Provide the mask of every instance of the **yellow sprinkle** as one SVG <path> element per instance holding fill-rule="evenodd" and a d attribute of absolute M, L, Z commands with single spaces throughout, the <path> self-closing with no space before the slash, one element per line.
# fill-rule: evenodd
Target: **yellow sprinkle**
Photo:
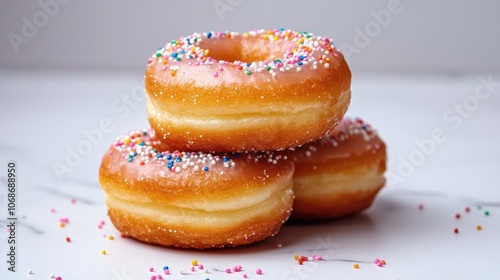
<path fill-rule="evenodd" d="M 246 38 L 249 36 L 248 33 L 243 33 L 243 37 Z"/>
<path fill-rule="evenodd" d="M 192 259 L 192 264 L 193 266 L 197 266 L 198 264 L 198 262 L 195 258 L 193 261 Z"/>
<path fill-rule="evenodd" d="M 328 62 L 330 61 L 330 58 L 329 59 L 328 57 L 324 59 Z"/>
<path fill-rule="evenodd" d="M 58 225 L 62 228 L 66 227 L 65 226 L 65 223 L 61 223 Z"/>
<path fill-rule="evenodd" d="M 270 37 L 266 34 L 264 35 L 263 36 L 264 39 L 268 39 Z"/>
<path fill-rule="evenodd" d="M 167 64 L 167 60 L 165 59 L 163 59 L 162 62 L 163 64 Z"/>
<path fill-rule="evenodd" d="M 205 56 L 208 55 L 209 51 L 207 48 L 204 52 Z"/>
<path fill-rule="evenodd" d="M 106 250 L 102 250 L 101 253 L 102 255 L 106 255 L 106 253 L 107 255 Z"/>
<path fill-rule="evenodd" d="M 294 255 L 294 260 L 298 260 L 299 259 L 299 255 Z"/>
<path fill-rule="evenodd" d="M 479 225 L 475 228 L 479 231 L 482 230 L 482 226 Z"/>
<path fill-rule="evenodd" d="M 353 266 L 353 268 L 358 269 L 359 268 L 359 264 L 357 263 L 356 262 Z"/>
<path fill-rule="evenodd" d="M 108 236 L 109 241 L 110 240 L 114 240 L 114 238 L 111 234 L 110 236 Z"/>

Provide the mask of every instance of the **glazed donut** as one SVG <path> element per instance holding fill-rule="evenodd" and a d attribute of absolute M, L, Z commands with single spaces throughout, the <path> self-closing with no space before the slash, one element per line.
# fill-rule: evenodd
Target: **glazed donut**
<path fill-rule="evenodd" d="M 165 246 L 202 249 L 216 247 L 244 245 L 264 239 L 277 233 L 290 214 L 293 202 L 292 177 L 294 170 L 293 161 L 274 152 L 256 153 L 236 153 L 212 154 L 200 152 L 167 152 L 151 130 L 136 130 L 117 138 L 103 158 L 99 173 L 99 181 L 104 191 L 109 217 L 117 229 L 125 235 L 147 243 Z"/>
<path fill-rule="evenodd" d="M 216 32 L 198 33 L 169 42 L 155 52 L 149 60 L 145 76 L 146 103 L 149 122 L 159 137 L 171 147 L 180 150 L 224 151 L 277 150 L 294 147 L 320 138 L 340 122 L 348 107 L 351 94 L 350 90 L 351 74 L 343 56 L 327 38 L 314 36 L 309 33 L 281 29 L 277 30 L 257 30 L 241 34 L 234 32 Z"/>
<path fill-rule="evenodd" d="M 384 173 L 386 169 L 386 148 L 384 143 L 370 125 L 359 118 L 345 118 L 338 127 L 321 139 L 298 148 L 288 154 L 295 161 L 295 173 L 293 179 L 295 198 L 291 219 L 296 221 L 311 222 L 343 217 L 357 213 L 369 207 L 377 194 L 385 183 Z"/>

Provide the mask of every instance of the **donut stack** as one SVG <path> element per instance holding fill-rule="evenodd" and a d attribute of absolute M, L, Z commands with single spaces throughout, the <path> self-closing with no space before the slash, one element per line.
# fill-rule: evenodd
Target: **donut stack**
<path fill-rule="evenodd" d="M 103 159 L 98 179 L 104 191 L 109 216 L 116 228 L 126 235 L 147 243 L 168 246 L 200 249 L 249 244 L 276 234 L 291 215 L 294 220 L 308 222 L 327 220 L 356 213 L 368 207 L 385 182 L 384 176 L 386 157 L 384 144 L 370 125 L 358 118 L 344 118 L 350 99 L 351 73 L 342 55 L 329 39 L 304 32 L 279 29 L 275 30 L 256 30 L 242 34 L 234 32 L 214 32 L 198 33 L 171 41 L 160 48 L 149 59 L 145 77 L 147 114 L 151 129 L 132 131 L 116 139 Z"/>

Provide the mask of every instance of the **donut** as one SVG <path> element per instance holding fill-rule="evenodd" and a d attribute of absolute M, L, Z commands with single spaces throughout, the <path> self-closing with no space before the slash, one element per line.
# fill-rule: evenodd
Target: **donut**
<path fill-rule="evenodd" d="M 286 156 L 274 152 L 252 153 L 225 153 L 215 154 L 200 152 L 190 152 L 168 151 L 152 130 L 135 130 L 117 138 L 103 157 L 99 172 L 99 182 L 105 193 L 105 200 L 110 218 L 115 227 L 123 234 L 146 243 L 164 246 L 201 249 L 249 244 L 269 237 L 277 233 L 290 214 L 293 203 L 293 194 L 292 179 L 294 168 L 293 161 Z"/>
<path fill-rule="evenodd" d="M 335 47 L 330 39 L 305 32 L 278 29 L 274 30 L 255 30 L 241 34 L 236 32 L 216 32 L 196 33 L 170 42 L 159 48 L 148 61 L 145 77 L 146 105 L 149 123 L 161 139 L 174 149 L 195 151 L 199 150 L 212 152 L 278 150 L 295 147 L 320 138 L 339 123 L 347 110 L 350 100 L 351 73 L 341 53 Z"/>
<path fill-rule="evenodd" d="M 386 169 L 386 146 L 377 133 L 370 125 L 360 118 L 346 118 L 342 120 L 341 124 L 321 139 L 298 148 L 288 154 L 295 161 L 295 172 L 293 179 L 295 197 L 291 220 L 305 222 L 323 221 L 355 214 L 369 207 L 379 191 L 385 184 L 384 173 Z"/>

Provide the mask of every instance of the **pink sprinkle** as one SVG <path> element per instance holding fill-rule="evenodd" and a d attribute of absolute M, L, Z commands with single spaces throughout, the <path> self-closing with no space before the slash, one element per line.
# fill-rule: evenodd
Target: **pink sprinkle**
<path fill-rule="evenodd" d="M 165 271 L 164 269 L 164 274 L 167 275 L 171 274 L 170 273 L 168 269 L 166 269 Z"/>
<path fill-rule="evenodd" d="M 152 280 L 156 280 L 158 278 L 154 275 L 153 275 L 149 278 Z"/>
<path fill-rule="evenodd" d="M 322 259 L 323 258 L 319 255 L 315 255 L 317 254 L 313 255 L 313 259 L 317 261 L 321 261 Z"/>
<path fill-rule="evenodd" d="M 248 278 L 247 274 L 243 274 L 243 278 Z"/>
<path fill-rule="evenodd" d="M 375 265 L 376 264 L 381 261 L 377 258 L 374 260 Z"/>
<path fill-rule="evenodd" d="M 76 204 L 76 199 L 74 198 L 72 198 L 71 201 L 72 204 Z"/>
<path fill-rule="evenodd" d="M 56 280 L 62 280 L 62 277 L 59 276 L 54 279 Z"/>
<path fill-rule="evenodd" d="M 231 273 L 231 269 L 230 268 L 226 268 L 225 271 L 227 273 Z"/>
<path fill-rule="evenodd" d="M 157 276 L 157 279 L 163 279 L 161 275 L 159 273 Z"/>
<path fill-rule="evenodd" d="M 219 73 L 218 75 L 218 72 L 214 72 L 213 75 L 213 77 L 218 77 Z"/>
<path fill-rule="evenodd" d="M 255 272 L 256 272 L 257 275 L 262 275 L 262 270 L 259 268 L 257 268 Z"/>
<path fill-rule="evenodd" d="M 203 268 L 205 267 L 201 264 L 197 267 L 201 270 L 205 269 Z"/>
<path fill-rule="evenodd" d="M 219 71 L 223 71 L 225 69 L 222 67 L 223 66 L 219 67 Z"/>
<path fill-rule="evenodd" d="M 60 218 L 60 223 L 68 223 L 69 221 L 70 220 L 66 217 L 62 217 L 64 218 Z"/>
<path fill-rule="evenodd" d="M 383 263 L 379 261 L 380 262 L 378 262 L 375 264 L 379 267 L 382 267 L 383 265 Z"/>
<path fill-rule="evenodd" d="M 195 267 L 193 265 L 191 268 L 191 271 L 195 271 Z"/>
<path fill-rule="evenodd" d="M 242 269 L 241 265 L 237 265 L 233 267 L 233 271 L 238 272 L 242 270 Z"/>
<path fill-rule="evenodd" d="M 50 210 L 51 213 L 55 213 L 57 211 L 53 208 L 51 209 Z"/>
<path fill-rule="evenodd" d="M 150 272 L 153 272 L 154 270 L 153 266 L 152 268 L 151 266 L 149 269 Z"/>
<path fill-rule="evenodd" d="M 152 62 L 152 58 L 149 58 L 147 61 L 148 65 L 149 64 Z"/>

